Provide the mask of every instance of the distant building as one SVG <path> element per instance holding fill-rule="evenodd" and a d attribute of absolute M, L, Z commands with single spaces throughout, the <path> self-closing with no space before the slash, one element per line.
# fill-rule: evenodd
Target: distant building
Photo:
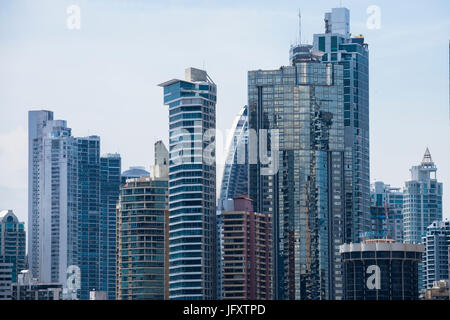
<path fill-rule="evenodd" d="M 422 243 L 423 238 L 426 234 L 427 228 L 435 221 L 442 221 L 443 214 L 442 209 L 443 184 L 438 181 L 436 173 L 437 169 L 433 161 L 428 148 L 427 148 L 422 161 L 420 165 L 414 166 L 410 169 L 411 173 L 411 179 L 407 181 L 404 190 L 403 221 L 404 225 L 404 243 Z M 419 263 L 419 288 L 424 288 L 423 268 L 423 264 Z"/>
<path fill-rule="evenodd" d="M 146 167 L 138 166 L 132 166 L 127 170 L 122 173 L 121 178 L 121 183 L 122 185 L 125 184 L 127 179 L 144 177 L 145 176 L 150 176 L 150 172 L 146 171 L 145 168 Z"/>
<path fill-rule="evenodd" d="M 2 260 L 6 263 L 12 263 L 12 282 L 17 282 L 17 276 L 22 270 L 26 269 L 26 236 L 24 223 L 20 222 L 12 210 L 0 211 L 0 260 Z"/>
<path fill-rule="evenodd" d="M 248 165 L 249 161 L 248 150 L 248 107 L 244 105 L 235 119 L 232 127 L 234 131 L 230 135 L 227 147 L 227 156 L 221 183 L 220 196 L 221 200 L 233 199 L 239 196 L 248 196 Z"/>
<path fill-rule="evenodd" d="M 425 292 L 423 298 L 425 300 L 449 300 L 449 281 L 447 280 L 441 280 L 439 281 L 435 281 L 431 287 L 425 290 Z"/>
<path fill-rule="evenodd" d="M 394 188 L 380 181 L 377 181 L 371 185 L 371 206 L 370 213 L 371 227 L 368 233 L 361 235 L 361 238 L 372 239 L 388 238 L 400 243 L 403 242 L 403 217 L 402 213 L 403 205 L 403 192 L 398 188 Z"/>
<path fill-rule="evenodd" d="M 61 300 L 62 296 L 63 286 L 58 283 L 39 283 L 36 279 L 32 278 L 32 276 L 29 270 L 23 270 L 18 276 L 18 282 L 13 284 L 12 285 L 12 300 Z"/>
<path fill-rule="evenodd" d="M 396 243 L 392 240 L 367 240 L 366 242 L 360 243 L 342 245 L 340 249 L 344 261 L 345 297 L 346 300 L 418 300 L 419 296 L 418 285 L 418 264 L 421 260 L 424 249 L 423 245 L 415 244 L 408 244 Z"/>
<path fill-rule="evenodd" d="M 235 199 L 227 201 L 222 212 L 222 246 L 221 251 L 222 261 L 221 265 L 222 291 L 221 299 L 236 300 L 268 300 L 272 298 L 271 249 L 271 214 L 254 213 L 252 200 L 244 197 L 239 197 Z"/>
<path fill-rule="evenodd" d="M 0 257 L 0 300 L 11 300 L 12 286 L 12 282 L 13 264 L 4 262 L 3 261 Z"/>
<path fill-rule="evenodd" d="M 92 290 L 94 291 L 90 291 L 90 296 L 89 300 L 109 300 L 107 292 L 103 291 L 98 291 Z"/>
<path fill-rule="evenodd" d="M 116 294 L 117 300 L 163 300 L 168 298 L 168 185 L 168 175 L 153 177 L 147 176 L 127 179 L 125 184 L 121 186 L 119 201 L 117 208 L 117 290 Z M 155 145 L 156 152 L 154 161 L 158 162 L 160 152 L 166 153 L 165 148 L 159 148 Z M 163 167 L 158 172 L 168 172 Z"/>
<path fill-rule="evenodd" d="M 423 243 L 425 247 L 425 252 L 423 260 L 424 289 L 431 289 L 437 281 L 448 280 L 449 274 L 449 267 L 448 263 L 449 259 L 448 253 L 448 249 L 450 245 L 450 221 L 434 221 L 427 229 L 426 235 L 423 238 Z"/>

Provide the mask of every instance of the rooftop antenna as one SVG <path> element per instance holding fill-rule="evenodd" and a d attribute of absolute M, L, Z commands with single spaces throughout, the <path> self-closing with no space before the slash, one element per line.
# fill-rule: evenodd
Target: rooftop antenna
<path fill-rule="evenodd" d="M 301 32 L 301 11 L 299 8 L 299 45 L 303 44 L 302 43 Z"/>

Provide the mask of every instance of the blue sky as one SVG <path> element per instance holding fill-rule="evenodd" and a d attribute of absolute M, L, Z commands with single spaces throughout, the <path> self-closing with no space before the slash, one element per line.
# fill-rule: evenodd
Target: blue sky
<path fill-rule="evenodd" d="M 59 0 L 1 0 L 0 8 L 0 209 L 14 209 L 22 220 L 27 221 L 27 110 L 53 109 L 56 118 L 67 120 L 75 136 L 100 135 L 102 140 L 102 153 L 117 152 L 122 153 L 124 169 L 134 164 L 149 167 L 153 160 L 153 143 L 160 138 L 167 142 L 168 112 L 162 101 L 162 90 L 157 84 L 175 77 L 183 77 L 185 67 L 205 67 L 218 86 L 217 123 L 220 130 L 230 129 L 234 117 L 247 100 L 247 71 L 257 69 L 275 69 L 288 64 L 288 52 L 298 33 L 298 9 L 302 9 L 304 41 L 311 42 L 313 33 L 322 33 L 324 12 L 340 5 L 340 1 L 229 1 Z M 394 186 L 402 186 L 409 177 L 409 168 L 421 161 L 425 148 L 429 147 L 438 168 L 438 177 L 444 184 L 444 215 L 450 219 L 450 142 L 448 46 L 450 23 L 450 2 L 446 0 L 412 1 L 346 0 L 341 3 L 351 10 L 351 30 L 353 34 L 364 34 L 370 47 L 371 179 L 381 180 Z M 81 8 L 81 30 L 70 30 L 66 27 L 67 7 L 74 4 Z M 366 8 L 376 4 L 381 10 L 381 29 L 368 30 Z"/>

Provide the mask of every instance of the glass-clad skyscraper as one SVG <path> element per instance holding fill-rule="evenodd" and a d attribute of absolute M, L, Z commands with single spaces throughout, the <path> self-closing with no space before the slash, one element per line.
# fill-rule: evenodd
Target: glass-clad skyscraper
<path fill-rule="evenodd" d="M 227 156 L 224 169 L 221 183 L 220 198 L 224 200 L 229 199 L 234 199 L 239 196 L 248 196 L 248 107 L 244 106 L 236 117 L 232 127 L 233 131 L 229 138 L 227 149 Z"/>
<path fill-rule="evenodd" d="M 370 205 L 370 175 L 369 134 L 369 51 L 363 35 L 351 37 L 350 30 L 350 11 L 345 8 L 333 8 L 331 12 L 325 14 L 325 33 L 314 35 L 314 49 L 325 53 L 322 58 L 322 62 L 342 65 L 344 69 L 344 108 L 345 144 L 344 164 L 345 176 L 345 193 L 344 197 L 345 205 L 345 243 L 359 242 L 366 232 L 370 230 L 370 221 L 369 217 Z"/>
<path fill-rule="evenodd" d="M 161 84 L 164 89 L 164 104 L 169 105 L 169 173 L 170 243 L 170 299 L 195 300 L 215 299 L 216 295 L 216 247 L 215 243 L 216 233 L 216 173 L 214 131 L 216 127 L 216 101 L 217 91 L 216 86 L 205 71 L 192 68 L 187 68 L 185 80 L 174 79 Z"/>
<path fill-rule="evenodd" d="M 334 298 L 336 287 L 343 293 L 341 288 L 339 247 L 343 239 L 342 221 L 343 205 L 343 182 L 344 136 L 343 109 L 344 98 L 343 67 L 329 63 L 322 63 L 320 54 L 314 53 L 311 45 L 298 45 L 291 48 L 291 66 L 284 66 L 275 70 L 250 71 L 248 75 L 249 141 L 249 197 L 254 200 L 255 211 L 272 215 L 273 249 L 273 298 L 278 299 L 309 299 L 314 300 Z"/>
<path fill-rule="evenodd" d="M 100 158 L 100 175 L 101 193 L 100 197 L 101 205 L 99 230 L 100 234 L 100 249 L 99 262 L 100 290 L 106 292 L 108 300 L 115 300 L 116 281 L 116 208 L 119 198 L 121 179 L 121 158 L 119 154 L 106 154 Z"/>

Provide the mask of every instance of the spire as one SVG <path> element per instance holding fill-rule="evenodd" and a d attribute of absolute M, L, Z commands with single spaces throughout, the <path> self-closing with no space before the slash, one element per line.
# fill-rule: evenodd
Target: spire
<path fill-rule="evenodd" d="M 298 44 L 301 45 L 302 43 L 302 35 L 301 30 L 302 26 L 301 23 L 301 11 L 299 8 L 299 35 Z"/>
<path fill-rule="evenodd" d="M 430 151 L 429 150 L 427 146 L 422 162 L 422 165 L 434 165 L 431 155 Z"/>

